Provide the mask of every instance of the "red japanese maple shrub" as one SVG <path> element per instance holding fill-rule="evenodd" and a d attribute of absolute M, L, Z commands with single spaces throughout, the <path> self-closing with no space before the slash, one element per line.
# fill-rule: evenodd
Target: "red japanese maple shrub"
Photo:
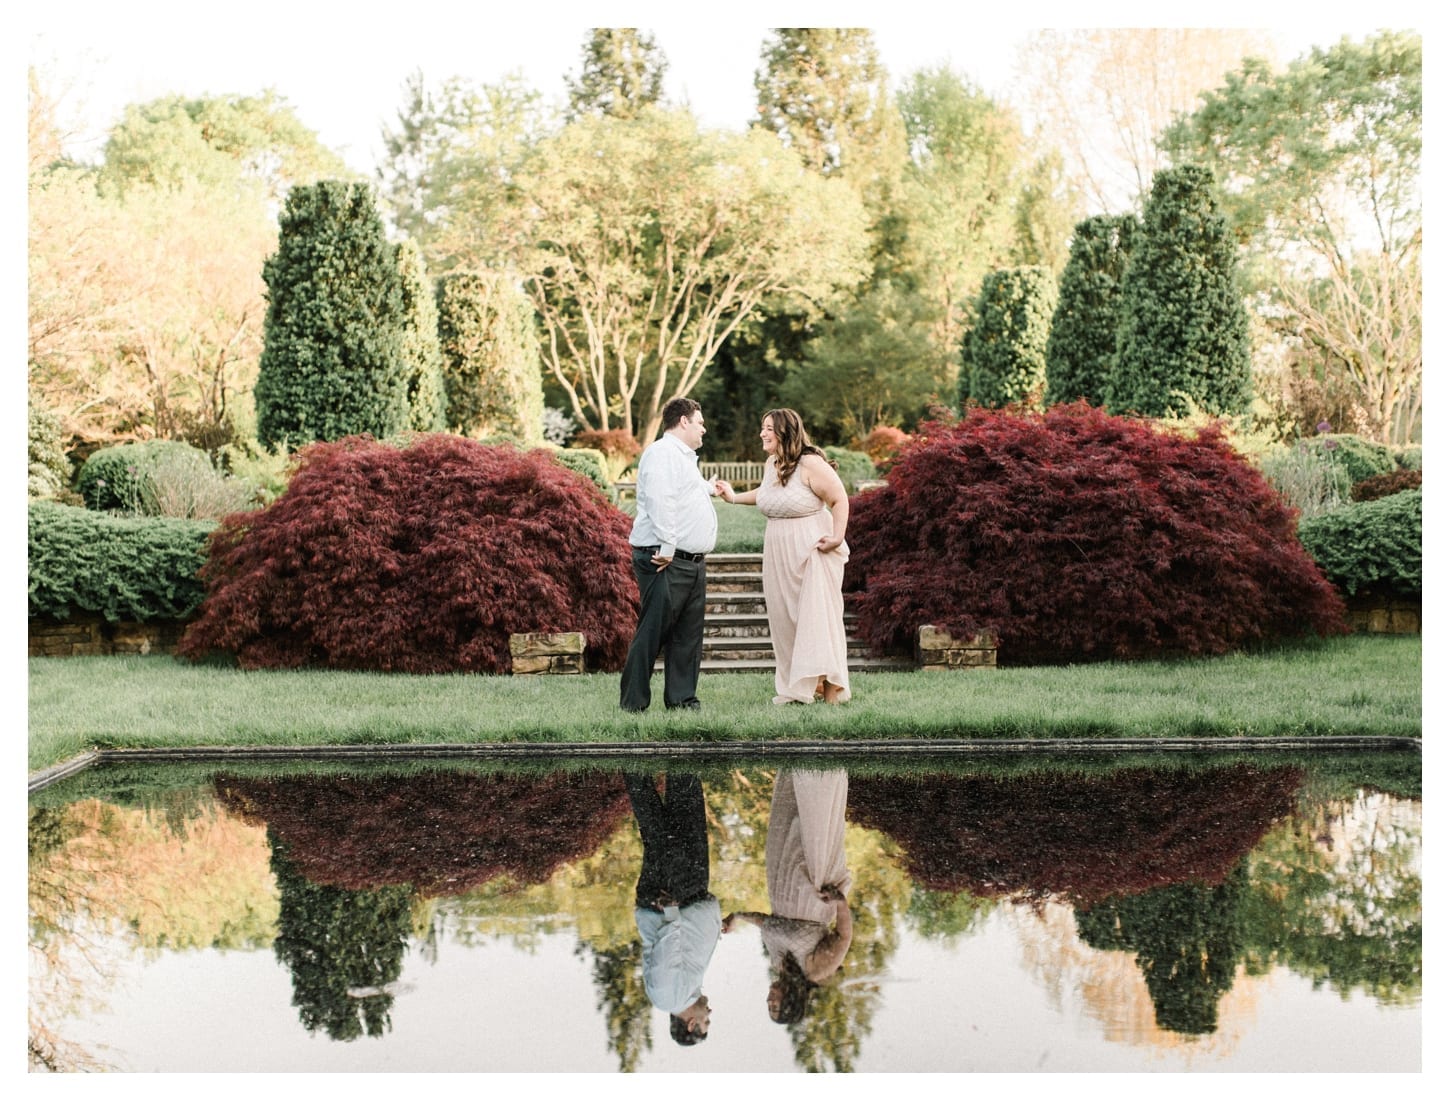
<path fill-rule="evenodd" d="M 202 574 L 208 592 L 177 650 L 192 659 L 217 651 L 234 653 L 243 667 L 319 666 L 421 673 L 510 671 L 510 633 L 580 631 L 586 638 L 586 660 L 598 668 L 620 668 L 634 628 L 637 596 L 628 543 L 630 520 L 583 479 L 540 452 L 523 452 L 440 433 L 421 435 L 402 448 L 357 436 L 304 449 L 286 491 L 264 510 L 227 516 L 213 534 Z"/>
<path fill-rule="evenodd" d="M 878 425 L 860 443 L 857 448 L 869 456 L 875 464 L 879 472 L 886 472 L 891 468 L 897 454 L 910 438 L 908 434 L 899 428 L 888 425 Z"/>
<path fill-rule="evenodd" d="M 1191 438 L 1156 428 L 1150 422 L 1114 417 L 1080 402 L 1041 414 L 975 409 L 954 424 L 931 424 L 899 454 L 886 486 L 852 500 L 846 588 L 863 637 L 880 649 L 907 649 L 920 625 L 933 624 L 961 638 L 985 631 L 996 634 L 1001 664 L 1230 652 L 1261 640 L 1345 632 L 1343 601 L 1298 541 L 1294 516 L 1262 476 L 1233 452 L 1213 425 Z"/>

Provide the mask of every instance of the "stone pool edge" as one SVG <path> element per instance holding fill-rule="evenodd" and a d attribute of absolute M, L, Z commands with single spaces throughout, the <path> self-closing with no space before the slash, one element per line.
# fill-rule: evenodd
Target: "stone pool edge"
<path fill-rule="evenodd" d="M 301 747 L 272 746 L 100 749 L 89 751 L 28 775 L 28 794 L 96 765 L 119 762 L 274 760 L 421 760 L 443 758 L 568 758 L 653 757 L 694 758 L 804 756 L 961 755 L 1133 752 L 1219 752 L 1421 750 L 1422 739 L 1401 736 L 1289 737 L 1262 736 L 1245 738 L 1202 737 L 1198 738 L 931 739 L 890 739 L 684 742 L 501 743 L 393 745 L 332 745 Z"/>

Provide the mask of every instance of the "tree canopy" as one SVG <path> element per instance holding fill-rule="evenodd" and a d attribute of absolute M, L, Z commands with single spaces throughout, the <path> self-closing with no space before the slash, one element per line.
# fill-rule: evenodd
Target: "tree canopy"
<path fill-rule="evenodd" d="M 1204 95 L 1200 106 L 1165 132 L 1163 141 L 1177 161 L 1207 164 L 1222 185 L 1223 210 L 1236 236 L 1260 259 L 1248 272 L 1274 305 L 1269 323 L 1302 352 L 1306 369 L 1343 376 L 1354 396 L 1353 428 L 1386 441 L 1407 442 L 1417 428 L 1421 399 L 1421 265 L 1422 45 L 1417 33 L 1385 31 L 1359 42 L 1346 38 L 1329 48 L 1316 48 L 1280 72 L 1254 59 L 1228 75 L 1222 87 Z"/>
<path fill-rule="evenodd" d="M 645 444 L 658 433 L 660 410 L 670 398 L 689 393 L 699 383 L 722 342 L 770 294 L 814 299 L 861 278 L 865 218 L 850 188 L 804 171 L 794 155 L 765 133 L 700 132 L 689 113 L 651 109 L 632 120 L 585 116 L 542 142 L 519 171 L 515 186 L 529 201 L 502 209 L 508 239 L 522 243 L 514 258 L 542 324 L 544 362 L 582 426 L 603 429 L 620 426 Z"/>

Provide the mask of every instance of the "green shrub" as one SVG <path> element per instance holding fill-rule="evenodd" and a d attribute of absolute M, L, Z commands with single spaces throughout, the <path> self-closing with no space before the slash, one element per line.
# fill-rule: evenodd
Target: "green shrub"
<path fill-rule="evenodd" d="M 1420 470 L 1422 466 L 1422 450 L 1420 445 L 1407 445 L 1394 450 L 1394 457 L 1396 464 L 1400 469 L 1409 470 Z"/>
<path fill-rule="evenodd" d="M 1298 532 L 1302 543 L 1330 581 L 1348 594 L 1365 593 L 1419 597 L 1422 587 L 1422 491 L 1410 490 L 1375 500 L 1356 503 L 1302 522 Z"/>
<path fill-rule="evenodd" d="M 613 483 L 608 474 L 608 466 L 604 455 L 601 451 L 591 448 L 572 448 L 548 449 L 555 460 L 575 472 L 584 476 L 594 482 L 612 500 L 614 495 Z"/>
<path fill-rule="evenodd" d="M 31 403 L 28 420 L 28 498 L 58 498 L 68 491 L 71 479 L 71 464 L 64 451 L 62 427 L 55 413 Z"/>
<path fill-rule="evenodd" d="M 875 463 L 867 453 L 829 445 L 823 449 L 828 459 L 835 463 L 839 474 L 848 494 L 854 494 L 859 482 L 877 479 L 879 475 Z"/>
<path fill-rule="evenodd" d="M 192 519 L 214 519 L 257 503 L 258 495 L 254 486 L 246 480 L 227 476 L 216 470 L 205 452 L 179 441 L 154 440 L 103 449 L 93 454 L 82 468 L 78 483 L 87 506 L 99 510 L 124 510 L 142 515 Z"/>
<path fill-rule="evenodd" d="M 1259 463 L 1260 471 L 1288 505 L 1298 511 L 1301 519 L 1319 515 L 1342 506 L 1350 500 L 1351 485 L 1349 476 L 1325 449 L 1310 441 L 1299 441 L 1294 444 L 1276 449 L 1265 456 Z"/>
<path fill-rule="evenodd" d="M 163 438 L 102 448 L 93 453 L 82 466 L 77 476 L 77 488 L 87 507 L 96 510 L 112 510 L 141 511 L 144 475 L 166 457 L 177 467 L 192 467 L 199 474 L 203 467 L 208 471 L 213 469 L 205 453 L 183 442 Z"/>
<path fill-rule="evenodd" d="M 1314 438 L 1314 442 L 1322 446 L 1334 461 L 1344 469 L 1352 485 L 1377 475 L 1392 472 L 1397 466 L 1393 450 L 1388 446 L 1351 434 L 1339 434 L 1324 434 Z"/>
<path fill-rule="evenodd" d="M 197 574 L 205 559 L 206 541 L 215 524 L 206 520 L 117 516 L 46 501 L 35 501 L 29 505 L 28 556 L 29 616 L 63 620 L 77 614 L 97 614 L 110 621 L 186 620 L 198 606 L 205 590 Z"/>

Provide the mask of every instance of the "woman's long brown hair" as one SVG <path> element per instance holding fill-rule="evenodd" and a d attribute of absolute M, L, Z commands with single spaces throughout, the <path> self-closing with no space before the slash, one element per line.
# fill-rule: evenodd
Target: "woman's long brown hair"
<path fill-rule="evenodd" d="M 768 411 L 763 417 L 770 420 L 777 442 L 777 451 L 775 455 L 776 471 L 780 484 L 785 485 L 796 469 L 803 455 L 814 454 L 826 458 L 825 453 L 818 447 L 811 443 L 802 419 L 795 410 L 782 408 Z"/>

